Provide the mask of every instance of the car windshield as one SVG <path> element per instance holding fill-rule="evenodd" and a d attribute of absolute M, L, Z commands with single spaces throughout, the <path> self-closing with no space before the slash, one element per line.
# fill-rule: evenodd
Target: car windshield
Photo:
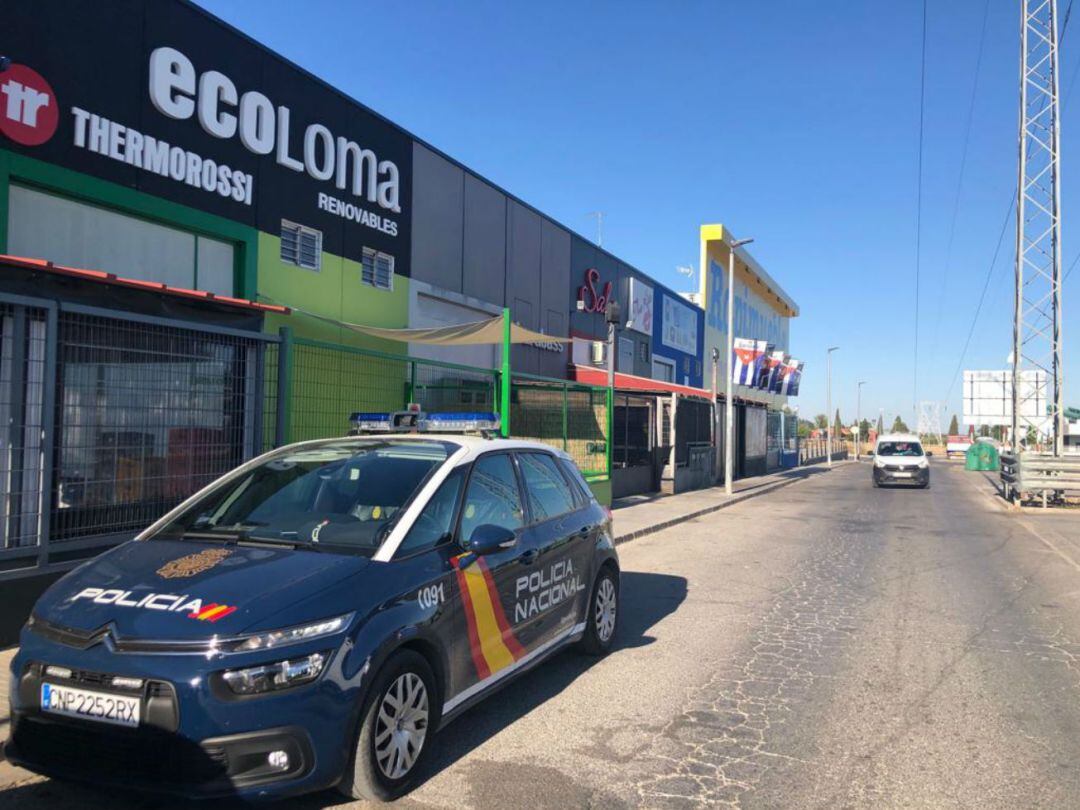
<path fill-rule="evenodd" d="M 923 451 L 919 442 L 883 442 L 878 445 L 877 454 L 880 456 L 897 456 L 918 457 L 923 455 Z"/>
<path fill-rule="evenodd" d="M 315 546 L 330 546 L 372 555 L 425 480 L 457 449 L 452 443 L 438 441 L 375 439 L 368 441 L 343 441 L 292 449 L 276 455 L 236 479 L 202 497 L 153 535 L 162 539 L 190 538 L 256 541 Z"/>

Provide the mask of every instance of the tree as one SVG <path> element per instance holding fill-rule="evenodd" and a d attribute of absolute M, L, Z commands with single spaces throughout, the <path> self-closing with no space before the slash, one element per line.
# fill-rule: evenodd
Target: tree
<path fill-rule="evenodd" d="M 834 434 L 839 435 L 841 434 L 842 422 L 840 412 L 838 407 L 835 414 L 833 430 Z"/>
<path fill-rule="evenodd" d="M 815 428 L 820 429 L 825 429 L 828 425 L 828 419 L 826 414 L 817 414 L 814 418 L 814 424 Z"/>
<path fill-rule="evenodd" d="M 871 430 L 871 425 L 869 421 L 864 418 L 860 423 L 859 427 L 860 435 L 864 440 L 868 437 Z"/>
<path fill-rule="evenodd" d="M 909 432 L 909 429 L 905 422 L 901 418 L 899 414 L 895 418 L 891 430 L 895 433 L 905 433 Z"/>
<path fill-rule="evenodd" d="M 953 414 L 949 427 L 949 435 L 959 435 L 959 425 L 957 415 Z"/>
<path fill-rule="evenodd" d="M 878 435 L 884 434 L 883 415 L 879 414 L 879 417 L 877 423 L 877 431 Z"/>
<path fill-rule="evenodd" d="M 800 438 L 808 438 L 812 429 L 813 429 L 815 425 L 811 420 L 799 419 L 798 422 L 797 433 Z"/>

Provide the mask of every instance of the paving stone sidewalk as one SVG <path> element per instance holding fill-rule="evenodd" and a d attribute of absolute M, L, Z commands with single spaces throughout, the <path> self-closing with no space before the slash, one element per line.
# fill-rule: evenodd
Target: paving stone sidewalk
<path fill-rule="evenodd" d="M 723 485 L 670 496 L 633 496 L 616 500 L 613 504 L 613 518 L 617 544 L 637 538 L 733 505 L 751 498 L 766 494 L 814 476 L 827 473 L 831 468 L 821 464 L 787 470 L 769 475 L 740 480 L 734 483 L 732 496 L 725 495 Z M 836 461 L 834 467 L 854 462 Z"/>

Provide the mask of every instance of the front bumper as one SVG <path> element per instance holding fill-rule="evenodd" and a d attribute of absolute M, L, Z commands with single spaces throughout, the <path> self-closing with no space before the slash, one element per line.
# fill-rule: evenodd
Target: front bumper
<path fill-rule="evenodd" d="M 902 469 L 891 469 L 887 467 L 875 466 L 873 470 L 873 481 L 879 485 L 893 485 L 924 486 L 928 485 L 930 476 L 929 467 L 910 467 Z"/>
<path fill-rule="evenodd" d="M 223 669 L 260 664 L 249 654 L 208 659 L 206 655 L 116 653 L 102 644 L 81 651 L 24 631 L 21 646 L 11 665 L 11 730 L 3 754 L 14 763 L 44 775 L 194 798 L 280 798 L 326 788 L 338 782 L 349 757 L 363 671 L 349 672 L 348 645 L 334 653 L 321 677 L 313 683 L 265 695 L 240 697 L 223 694 L 217 676 Z M 75 687 L 110 693 L 108 674 L 142 678 L 140 726 L 134 729 L 40 711 L 41 681 L 59 682 L 43 672 L 47 664 L 70 668 Z M 271 765 L 269 753 L 285 751 L 286 761 Z M 289 657 L 308 653 L 304 646 L 289 649 Z"/>

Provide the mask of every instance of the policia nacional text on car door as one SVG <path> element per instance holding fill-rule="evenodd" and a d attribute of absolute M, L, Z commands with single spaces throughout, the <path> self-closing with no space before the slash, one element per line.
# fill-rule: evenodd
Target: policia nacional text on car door
<path fill-rule="evenodd" d="M 387 800 L 406 791 L 430 747 L 434 731 L 516 675 L 565 645 L 577 642 L 592 654 L 608 651 L 616 633 L 619 576 L 609 513 L 596 502 L 568 456 L 543 445 L 470 436 L 418 434 L 326 440 L 284 447 L 238 468 L 165 516 L 138 537 L 77 568 L 52 586 L 37 603 L 12 664 L 10 760 L 45 774 L 193 796 L 284 797 L 336 785 L 348 795 Z"/>

